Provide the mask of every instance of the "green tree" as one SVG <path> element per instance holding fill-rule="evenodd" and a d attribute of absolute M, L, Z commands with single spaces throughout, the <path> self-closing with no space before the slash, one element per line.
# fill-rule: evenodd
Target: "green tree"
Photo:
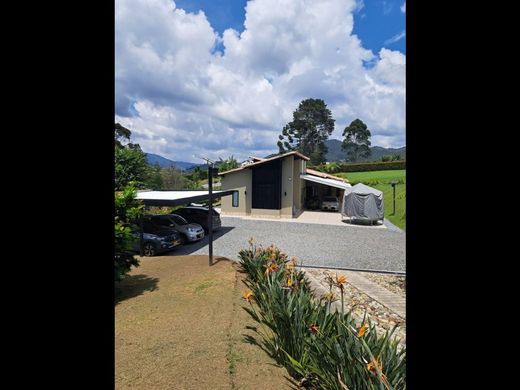
<path fill-rule="evenodd" d="M 219 164 L 218 168 L 219 172 L 222 172 L 237 168 L 239 167 L 238 161 L 235 159 L 233 155 L 226 160 L 224 160 Z"/>
<path fill-rule="evenodd" d="M 130 183 L 121 191 L 115 191 L 115 219 L 114 223 L 115 233 L 114 258 L 115 263 L 114 277 L 116 281 L 121 280 L 130 270 L 132 266 L 137 267 L 140 263 L 134 255 L 133 247 L 139 228 L 135 223 L 143 213 L 144 207 L 141 202 L 135 199 L 136 193 L 136 188 L 135 183 Z"/>
<path fill-rule="evenodd" d="M 286 125 L 284 127 L 277 143 L 280 153 L 295 150 L 311 158 L 311 164 L 317 165 L 326 161 L 325 157 L 327 150 L 325 142 L 332 133 L 334 129 L 334 125 L 335 121 L 332 117 L 332 113 L 327 107 L 326 103 L 321 99 L 306 99 L 299 104 L 298 108 L 293 114 L 293 120 Z"/>
<path fill-rule="evenodd" d="M 371 152 L 370 147 L 371 143 L 369 139 L 371 137 L 371 133 L 366 124 L 359 119 L 355 119 L 349 126 L 345 127 L 343 133 L 344 139 L 342 143 L 342 148 L 346 153 L 346 161 L 355 162 L 360 158 L 366 158 L 370 156 Z"/>
<path fill-rule="evenodd" d="M 165 190 L 181 190 L 186 189 L 193 190 L 198 189 L 198 181 L 194 180 L 190 180 L 187 175 L 183 175 L 181 171 L 172 166 L 161 170 L 162 182 L 162 188 Z"/>
<path fill-rule="evenodd" d="M 148 174 L 148 167 L 145 154 L 139 148 L 131 147 L 123 147 L 115 149 L 115 187 L 118 191 L 122 189 L 131 182 L 135 182 L 138 187 L 142 187 L 145 182 Z"/>
<path fill-rule="evenodd" d="M 401 155 L 397 154 L 395 154 L 391 156 L 391 161 L 400 161 L 401 159 Z"/>
<path fill-rule="evenodd" d="M 131 135 L 131 131 L 118 123 L 116 123 L 115 126 L 114 139 L 116 148 L 119 147 L 123 147 L 122 141 L 126 141 L 129 142 L 130 140 Z"/>
<path fill-rule="evenodd" d="M 385 155 L 381 157 L 381 161 L 383 162 L 387 162 L 391 161 L 392 157 L 388 155 Z"/>
<path fill-rule="evenodd" d="M 115 190 L 121 190 L 132 181 L 140 188 L 146 183 L 150 173 L 145 154 L 141 149 L 139 144 L 130 143 L 131 137 L 131 131 L 116 122 L 114 130 L 115 150 Z M 127 144 L 123 144 L 126 140 Z"/>
<path fill-rule="evenodd" d="M 163 187 L 163 181 L 161 173 L 161 169 L 160 164 L 156 163 L 152 165 L 148 165 L 146 182 L 145 185 L 148 189 L 155 190 L 161 190 Z"/>

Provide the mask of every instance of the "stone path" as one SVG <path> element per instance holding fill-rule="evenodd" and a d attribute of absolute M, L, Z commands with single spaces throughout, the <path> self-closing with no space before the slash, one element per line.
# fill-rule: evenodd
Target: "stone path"
<path fill-rule="evenodd" d="M 341 272 L 347 277 L 347 282 L 351 284 L 398 315 L 405 319 L 406 317 L 406 299 L 390 291 L 360 275 L 356 272 L 348 271 Z"/>
<path fill-rule="evenodd" d="M 374 324 L 376 332 L 381 335 L 395 327 L 395 335 L 401 347 L 406 346 L 406 317 L 405 298 L 388 290 L 382 286 L 366 278 L 358 272 L 333 270 L 325 268 L 311 268 L 301 267 L 305 272 L 315 296 L 319 298 L 329 293 L 330 286 L 327 278 L 342 275 L 346 276 L 346 282 L 344 291 L 345 301 L 344 309 L 349 311 L 359 327 L 366 318 Z M 341 311 L 341 303 L 339 299 L 339 290 L 336 286 L 331 289 L 336 295 L 336 299 L 332 302 L 330 307 L 332 311 Z"/>

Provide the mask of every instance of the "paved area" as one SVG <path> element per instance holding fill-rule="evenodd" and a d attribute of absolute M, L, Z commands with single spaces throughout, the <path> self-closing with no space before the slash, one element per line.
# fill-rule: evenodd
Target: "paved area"
<path fill-rule="evenodd" d="M 383 228 L 345 224 L 342 226 L 311 223 L 295 223 L 290 220 L 252 220 L 243 218 L 229 217 L 222 216 L 222 229 L 214 234 L 213 252 L 215 256 L 222 256 L 238 261 L 238 252 L 248 246 L 247 240 L 253 236 L 256 244 L 266 247 L 273 244 L 289 255 L 295 257 L 305 265 L 311 265 L 323 267 L 341 267 L 359 269 L 395 271 L 405 272 L 405 233 Z M 208 239 L 199 242 L 180 246 L 170 253 L 171 255 L 208 254 Z"/>
<path fill-rule="evenodd" d="M 295 223 L 302 223 L 306 224 L 310 223 L 315 224 L 321 224 L 341 226 L 351 225 L 349 218 L 343 217 L 340 212 L 320 211 L 315 211 L 305 210 L 296 218 L 291 218 L 283 219 L 284 222 Z M 362 227 L 374 229 L 386 229 L 390 226 L 378 220 L 377 224 L 371 225 L 360 222 L 355 223 L 357 227 Z M 243 216 L 221 215 L 227 218 L 237 218 L 247 220 L 252 220 L 265 221 L 266 218 L 247 216 Z M 220 209 L 216 209 L 220 214 Z M 272 219 L 276 221 L 280 219 Z"/>

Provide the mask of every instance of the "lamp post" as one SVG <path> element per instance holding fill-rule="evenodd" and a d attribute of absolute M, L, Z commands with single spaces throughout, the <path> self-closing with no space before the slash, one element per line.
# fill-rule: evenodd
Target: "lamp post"
<path fill-rule="evenodd" d="M 398 181 L 393 181 L 389 184 L 391 184 L 393 188 L 393 211 L 392 215 L 395 215 L 395 188 L 398 183 Z"/>

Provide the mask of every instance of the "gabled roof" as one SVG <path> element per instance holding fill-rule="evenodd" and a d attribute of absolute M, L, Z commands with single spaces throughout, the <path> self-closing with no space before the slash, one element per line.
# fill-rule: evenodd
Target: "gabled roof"
<path fill-rule="evenodd" d="M 339 181 L 348 183 L 349 181 L 346 179 L 318 171 L 311 169 L 307 168 L 306 171 L 306 173 L 312 175 L 327 179 L 337 180 Z"/>
<path fill-rule="evenodd" d="M 286 157 L 293 155 L 299 158 L 309 161 L 311 159 L 310 158 L 296 151 L 293 151 L 286 153 L 269 158 L 263 159 L 259 161 L 254 162 L 241 167 L 226 171 L 218 174 L 219 176 L 243 170 L 250 167 L 255 166 Z"/>

